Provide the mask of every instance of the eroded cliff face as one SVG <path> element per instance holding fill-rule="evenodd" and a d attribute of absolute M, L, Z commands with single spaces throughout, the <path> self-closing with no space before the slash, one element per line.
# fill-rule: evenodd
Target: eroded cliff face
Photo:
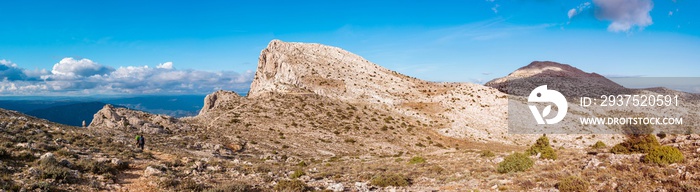
<path fill-rule="evenodd" d="M 206 113 L 217 108 L 221 107 L 225 102 L 233 100 L 241 99 L 241 95 L 240 97 L 236 92 L 220 90 L 206 96 L 204 100 L 204 104 L 202 109 L 201 109 L 199 114 L 201 115 Z"/>
<path fill-rule="evenodd" d="M 149 134 L 164 133 L 168 133 L 180 130 L 188 130 L 190 126 L 181 122 L 177 119 L 169 116 L 163 115 L 150 114 L 145 112 L 127 109 L 125 108 L 118 108 L 108 104 L 106 105 L 94 115 L 93 120 L 87 128 L 94 129 L 123 129 L 129 131 L 140 132 Z"/>

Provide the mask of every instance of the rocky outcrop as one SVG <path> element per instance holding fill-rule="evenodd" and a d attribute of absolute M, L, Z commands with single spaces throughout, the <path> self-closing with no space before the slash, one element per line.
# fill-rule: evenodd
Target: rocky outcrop
<path fill-rule="evenodd" d="M 376 103 L 395 104 L 405 100 L 405 93 L 418 94 L 411 88 L 425 82 L 381 67 L 345 50 L 335 47 L 318 44 L 283 42 L 279 40 L 273 40 L 261 53 L 256 74 L 247 97 L 254 98 L 269 92 L 299 94 L 307 94 L 311 93 L 352 102 Z"/>
<path fill-rule="evenodd" d="M 220 90 L 206 96 L 204 101 L 204 105 L 199 114 L 201 115 L 215 108 L 220 107 L 221 107 L 223 103 L 227 101 L 239 99 L 241 98 L 236 92 Z"/>
<path fill-rule="evenodd" d="M 261 53 L 255 77 L 246 99 L 260 98 L 270 94 L 317 95 L 356 105 L 366 105 L 376 109 L 388 110 L 403 116 L 419 119 L 426 127 L 430 127 L 442 134 L 451 137 L 477 139 L 481 141 L 495 140 L 502 141 L 507 132 L 505 123 L 507 107 L 506 96 L 492 88 L 470 83 L 438 83 L 425 81 L 398 73 L 379 66 L 359 56 L 339 48 L 318 44 L 285 42 L 274 39 Z"/>
<path fill-rule="evenodd" d="M 96 129 L 111 129 L 122 128 L 129 131 L 136 131 L 149 134 L 162 133 L 169 133 L 176 130 L 184 130 L 189 129 L 189 125 L 179 122 L 179 120 L 170 116 L 151 114 L 140 111 L 132 110 L 124 108 L 117 108 L 108 104 L 95 114 L 91 123 L 87 128 Z"/>

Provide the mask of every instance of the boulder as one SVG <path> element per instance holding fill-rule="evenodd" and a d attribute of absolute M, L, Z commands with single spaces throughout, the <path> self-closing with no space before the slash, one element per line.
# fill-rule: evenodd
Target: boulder
<path fill-rule="evenodd" d="M 163 174 L 163 171 L 160 170 L 150 166 L 149 166 L 145 169 L 144 174 L 146 176 L 152 176 L 156 175 L 155 176 Z"/>

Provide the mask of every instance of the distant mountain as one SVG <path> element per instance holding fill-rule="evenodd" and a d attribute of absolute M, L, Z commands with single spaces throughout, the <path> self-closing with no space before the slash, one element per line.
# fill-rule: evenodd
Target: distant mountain
<path fill-rule="evenodd" d="M 495 79 L 488 82 L 485 85 L 511 95 L 526 96 L 535 88 L 541 85 L 548 85 L 550 89 L 555 89 L 561 92 L 568 97 L 591 96 L 596 96 L 608 94 L 617 94 L 628 93 L 631 91 L 599 74 L 595 73 L 588 73 L 569 65 L 548 61 L 535 61 L 527 65 L 516 70 L 505 77 Z"/>
<path fill-rule="evenodd" d="M 24 99 L 9 99 L 1 98 L 4 100 L 0 100 L 0 108 L 17 111 L 19 112 L 26 113 L 35 110 L 47 108 L 52 107 L 72 104 L 84 102 L 79 100 L 55 100 L 48 98 L 32 99 L 28 100 Z"/>
<path fill-rule="evenodd" d="M 91 122 L 95 113 L 96 113 L 106 105 L 106 103 L 98 102 L 85 102 L 81 103 L 76 103 L 65 105 L 55 106 L 42 109 L 33 110 L 26 113 L 26 114 L 58 123 L 75 126 L 82 126 L 82 122 L 85 121 L 88 126 Z"/>

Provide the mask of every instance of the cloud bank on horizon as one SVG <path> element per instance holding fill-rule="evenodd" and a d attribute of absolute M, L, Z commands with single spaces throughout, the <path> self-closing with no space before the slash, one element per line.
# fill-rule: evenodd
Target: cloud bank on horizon
<path fill-rule="evenodd" d="M 147 66 L 130 66 L 115 68 L 105 66 L 86 58 L 78 59 L 67 57 L 54 64 L 51 72 L 45 69 L 30 70 L 22 68 L 10 61 L 4 59 L 0 60 L 0 77 L 4 77 L 0 81 L 0 95 L 28 95 L 41 94 L 46 95 L 57 94 L 80 95 L 109 94 L 196 94 L 210 93 L 215 90 L 223 89 L 230 90 L 241 90 L 247 88 L 255 74 L 251 71 L 247 71 L 243 74 L 230 71 L 213 72 L 193 70 L 181 70 L 174 68 L 173 63 L 169 62 L 158 64 L 155 68 Z"/>

